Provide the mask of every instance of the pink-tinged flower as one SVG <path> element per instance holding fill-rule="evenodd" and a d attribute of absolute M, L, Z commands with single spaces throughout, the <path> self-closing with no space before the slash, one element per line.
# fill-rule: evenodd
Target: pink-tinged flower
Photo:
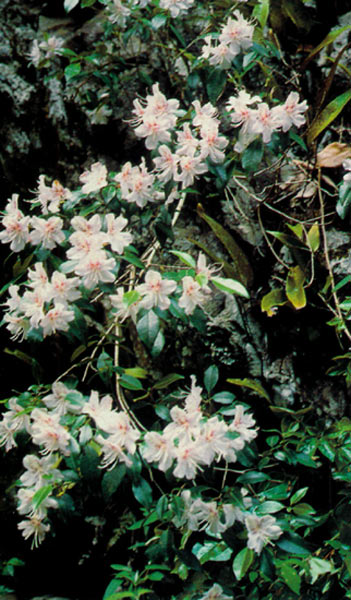
<path fill-rule="evenodd" d="M 10 249 L 15 252 L 20 252 L 29 241 L 29 230 L 30 216 L 25 217 L 22 212 L 18 208 L 18 194 L 14 194 L 5 209 L 7 214 L 3 218 L 1 223 L 5 230 L 5 231 L 0 232 L 0 241 L 3 243 L 10 243 Z"/>
<path fill-rule="evenodd" d="M 115 276 L 113 270 L 115 267 L 115 260 L 112 258 L 107 258 L 105 251 L 93 251 L 89 253 L 75 269 L 76 274 L 82 278 L 82 283 L 86 288 L 91 289 L 95 287 L 100 282 L 107 283 L 111 283 L 115 280 Z"/>
<path fill-rule="evenodd" d="M 205 302 L 205 297 L 198 282 L 194 278 L 190 276 L 185 276 L 182 280 L 183 292 L 178 302 L 179 306 L 184 309 L 184 310 L 187 315 L 192 314 L 196 307 L 196 306 L 200 306 Z"/>
<path fill-rule="evenodd" d="M 34 245 L 42 244 L 45 249 L 53 249 L 56 245 L 60 245 L 65 240 L 65 236 L 62 230 L 63 224 L 63 220 L 59 217 L 51 217 L 47 220 L 39 217 L 31 217 L 31 225 L 33 229 L 30 234 L 30 242 Z"/>
<path fill-rule="evenodd" d="M 55 303 L 54 308 L 50 309 L 41 320 L 40 324 L 43 330 L 43 336 L 45 337 L 48 335 L 54 334 L 58 331 L 68 331 L 69 327 L 69 323 L 74 319 L 74 312 L 66 308 L 67 307 L 60 303 Z"/>
<path fill-rule="evenodd" d="M 15 439 L 15 434 L 18 430 L 16 423 L 14 421 L 3 418 L 0 422 L 0 447 L 4 446 L 6 452 L 17 446 Z"/>
<path fill-rule="evenodd" d="M 301 127 L 306 121 L 305 117 L 302 113 L 306 112 L 308 109 L 307 101 L 305 100 L 299 104 L 299 94 L 295 92 L 291 92 L 286 100 L 284 104 L 277 106 L 273 108 L 273 112 L 280 122 L 283 132 L 287 131 L 294 125 L 297 127 Z"/>
<path fill-rule="evenodd" d="M 201 431 L 201 439 L 206 445 L 209 456 L 209 465 L 215 457 L 219 460 L 226 455 L 231 444 L 232 440 L 227 437 L 228 428 L 225 422 L 220 420 L 215 416 L 206 421 L 203 425 Z"/>
<path fill-rule="evenodd" d="M 241 405 L 237 405 L 233 422 L 229 426 L 229 431 L 236 432 L 240 435 L 240 437 L 245 443 L 249 443 L 257 437 L 257 429 L 252 429 L 256 423 L 251 414 L 244 413 L 244 407 Z"/>
<path fill-rule="evenodd" d="M 248 131 L 257 134 L 262 134 L 262 138 L 264 143 L 269 143 L 271 139 L 273 132 L 280 129 L 281 125 L 280 121 L 276 113 L 268 107 L 267 103 L 261 103 L 255 111 L 254 116 L 254 120 L 250 121 L 250 126 Z"/>
<path fill-rule="evenodd" d="M 43 447 L 40 454 L 47 455 L 57 451 L 66 456 L 70 454 L 69 444 L 70 446 L 71 436 L 65 428 L 60 423 L 60 414 L 49 412 L 45 409 L 41 409 L 35 408 L 32 412 L 31 416 L 33 421 L 31 428 L 31 436 L 34 443 Z"/>
<path fill-rule="evenodd" d="M 174 457 L 174 446 L 171 440 L 167 437 L 155 431 L 146 432 L 144 439 L 144 445 L 142 448 L 142 457 L 148 462 L 157 462 L 160 470 L 165 472 L 171 467 Z"/>
<path fill-rule="evenodd" d="M 194 410 L 190 412 L 175 405 L 170 412 L 172 422 L 167 425 L 164 430 L 164 436 L 170 439 L 191 440 L 199 434 L 199 427 L 201 416 L 201 412 L 197 410 Z"/>
<path fill-rule="evenodd" d="M 44 316 L 44 312 L 45 302 L 47 298 L 46 294 L 43 293 L 42 289 L 39 288 L 38 290 L 30 291 L 26 291 L 23 296 L 21 305 L 21 309 L 26 317 L 29 318 L 30 326 L 34 328 L 38 327 L 41 321 Z"/>
<path fill-rule="evenodd" d="M 43 500 L 38 508 L 34 508 L 33 503 L 33 498 L 38 489 L 37 487 L 24 487 L 19 489 L 17 493 L 17 497 L 19 501 L 17 508 L 18 514 L 24 515 L 35 516 L 42 519 L 46 516 L 49 508 L 57 508 L 58 506 L 57 500 L 49 496 L 48 496 Z"/>
<path fill-rule="evenodd" d="M 22 405 L 18 403 L 17 398 L 11 398 L 8 403 L 9 409 L 2 413 L 2 422 L 8 424 L 13 431 L 26 430 L 28 433 L 30 430 L 30 422 L 28 414 L 24 410 Z"/>
<path fill-rule="evenodd" d="M 47 408 L 48 408 L 54 413 L 59 415 L 60 417 L 64 415 L 69 412 L 74 413 L 80 412 L 81 408 L 79 405 L 70 403 L 70 400 L 66 400 L 67 396 L 71 390 L 65 386 L 62 382 L 54 382 L 52 386 L 52 393 L 47 395 L 41 399 Z"/>
<path fill-rule="evenodd" d="M 124 412 L 110 411 L 109 413 L 105 412 L 97 416 L 95 420 L 97 427 L 106 433 L 110 434 L 117 443 L 123 447 L 126 448 L 129 453 L 134 454 L 136 450 L 136 446 L 135 442 L 139 439 L 139 432 L 133 428 L 128 415 Z"/>
<path fill-rule="evenodd" d="M 58 212 L 61 204 L 72 196 L 71 192 L 66 188 L 64 188 L 58 180 L 54 180 L 50 188 L 45 183 L 45 175 L 40 175 L 39 177 L 38 184 L 37 199 L 32 202 L 39 201 L 41 206 L 42 213 L 45 215 L 49 213 L 49 212 L 54 213 Z"/>
<path fill-rule="evenodd" d="M 207 464 L 203 462 L 204 450 L 203 446 L 199 441 L 183 440 L 179 442 L 178 446 L 174 446 L 174 452 L 177 463 L 173 473 L 174 476 L 178 478 L 195 479 L 197 472 L 200 468 L 200 464 Z"/>
<path fill-rule="evenodd" d="M 24 456 L 23 464 L 25 471 L 20 477 L 19 479 L 22 485 L 28 487 L 34 487 L 37 489 L 48 483 L 49 480 L 59 481 L 63 479 L 63 474 L 55 466 L 57 463 L 57 457 L 50 455 L 41 457 L 32 454 Z"/>
<path fill-rule="evenodd" d="M 168 129 L 168 120 L 164 118 L 163 119 L 152 114 L 145 114 L 142 122 L 135 130 L 135 134 L 139 137 L 145 138 L 145 145 L 148 150 L 155 149 L 160 142 L 169 142 L 171 139 L 171 135 Z"/>
<path fill-rule="evenodd" d="M 113 401 L 111 395 L 106 395 L 99 401 L 99 395 L 97 391 L 92 391 L 88 402 L 86 402 L 82 409 L 82 412 L 87 414 L 96 421 L 101 418 L 103 418 L 105 414 L 109 415 L 111 411 Z"/>
<path fill-rule="evenodd" d="M 187 155 L 191 155 L 195 154 L 195 153 L 198 148 L 200 143 L 198 139 L 194 136 L 190 128 L 189 123 L 184 123 L 182 130 L 176 132 L 178 145 L 177 146 L 176 157 L 180 156 L 184 154 Z"/>
<path fill-rule="evenodd" d="M 214 126 L 219 125 L 219 119 L 217 118 L 218 112 L 216 108 L 210 103 L 208 103 L 202 106 L 198 100 L 192 102 L 195 110 L 195 115 L 192 120 L 192 123 L 194 127 L 206 128 L 210 127 L 211 128 Z"/>
<path fill-rule="evenodd" d="M 131 460 L 124 451 L 117 437 L 112 435 L 105 438 L 101 435 L 97 435 L 95 439 L 97 443 L 101 446 L 101 450 L 103 454 L 103 459 L 101 463 L 101 468 L 106 468 L 111 471 L 116 465 L 120 461 L 124 462 L 129 468 L 132 464 Z"/>
<path fill-rule="evenodd" d="M 236 10 L 234 13 L 234 19 L 230 17 L 220 33 L 219 39 L 220 43 L 227 44 L 235 56 L 243 50 L 248 49 L 252 44 L 252 39 L 254 30 L 254 26 L 241 15 L 240 11 Z"/>
<path fill-rule="evenodd" d="M 160 8 L 166 9 L 170 11 L 172 18 L 176 18 L 181 14 L 188 11 L 189 8 L 193 5 L 195 0 L 160 0 Z"/>
<path fill-rule="evenodd" d="M 115 217 L 112 213 L 106 214 L 105 220 L 107 229 L 106 236 L 106 240 L 110 245 L 112 250 L 118 254 L 122 254 L 125 247 L 129 245 L 132 241 L 133 237 L 131 233 L 123 230 L 126 226 L 128 224 L 128 220 L 122 216 Z"/>
<path fill-rule="evenodd" d="M 28 269 L 28 286 L 36 290 L 41 290 L 46 296 L 50 288 L 49 279 L 46 271 L 42 262 L 38 262 L 34 264 L 33 269 Z"/>
<path fill-rule="evenodd" d="M 170 150 L 167 145 L 161 145 L 158 149 L 159 156 L 153 159 L 155 165 L 155 169 L 157 173 L 157 177 L 161 182 L 166 182 L 174 178 L 177 172 L 177 166 L 179 161 L 179 157 L 177 154 L 173 154 Z"/>
<path fill-rule="evenodd" d="M 102 231 L 100 234 L 92 235 L 87 235 L 87 233 L 82 231 L 77 231 L 70 235 L 69 242 L 73 245 L 66 253 L 67 258 L 71 260 L 83 261 L 91 253 L 100 251 L 102 248 L 104 240 Z"/>
<path fill-rule="evenodd" d="M 227 146 L 229 142 L 226 138 L 218 134 L 218 125 L 210 125 L 208 126 L 202 126 L 200 133 L 201 137 L 200 148 L 200 156 L 203 158 L 209 158 L 215 163 L 219 163 L 223 162 L 225 158 L 225 154 L 223 151 Z"/>
<path fill-rule="evenodd" d="M 242 132 L 246 133 L 250 128 L 255 119 L 255 111 L 250 105 L 261 102 L 261 98 L 258 96 L 252 96 L 242 89 L 236 97 L 230 97 L 227 103 L 228 111 L 230 111 L 230 116 L 234 127 L 242 126 Z"/>
<path fill-rule="evenodd" d="M 123 166 L 121 171 L 113 178 L 120 186 L 123 199 L 132 189 L 133 185 L 133 178 L 135 173 L 138 172 L 138 167 L 133 167 L 130 162 L 126 162 Z M 133 101 L 136 102 L 138 101 Z"/>
<path fill-rule="evenodd" d="M 4 322 L 7 323 L 6 327 L 12 335 L 11 339 L 13 340 L 20 339 L 25 339 L 30 328 L 29 320 L 22 315 L 6 313 L 4 316 Z"/>
<path fill-rule="evenodd" d="M 177 288 L 177 284 L 174 280 L 162 279 L 160 273 L 153 270 L 148 270 L 145 276 L 145 283 L 141 284 L 136 288 L 139 293 L 142 294 L 143 298 L 140 304 L 143 308 L 149 309 L 155 306 L 157 306 L 163 310 L 166 310 L 170 304 L 170 299 L 167 297 Z"/>
<path fill-rule="evenodd" d="M 22 310 L 21 309 L 22 298 L 20 297 L 18 291 L 20 286 L 16 285 L 11 285 L 8 290 L 10 296 L 3 305 L 11 312 L 18 311 Z"/>
<path fill-rule="evenodd" d="M 280 527 L 276 524 L 276 520 L 274 517 L 267 515 L 268 516 L 259 517 L 253 514 L 249 514 L 245 519 L 245 524 L 248 534 L 247 548 L 254 550 L 258 554 L 260 554 L 264 546 L 272 540 L 278 539 L 283 532 Z"/>
<path fill-rule="evenodd" d="M 99 162 L 97 162 L 91 165 L 90 170 L 85 171 L 79 176 L 80 181 L 84 184 L 82 187 L 82 193 L 87 194 L 98 191 L 108 185 L 107 176 L 107 171 L 106 166 Z"/>
<path fill-rule="evenodd" d="M 81 292 L 77 288 L 80 283 L 79 277 L 67 278 L 65 274 L 61 273 L 58 271 L 54 271 L 51 280 L 50 287 L 49 291 L 50 297 L 55 302 L 63 304 L 65 307 L 69 303 L 74 301 L 81 297 Z"/>
<path fill-rule="evenodd" d="M 76 216 L 71 219 L 71 224 L 75 231 L 84 233 L 88 236 L 96 236 L 100 234 L 102 225 L 101 218 L 100 214 L 96 214 L 89 219 L 85 219 L 84 217 L 80 216 Z"/>
<path fill-rule="evenodd" d="M 201 407 L 200 407 L 202 400 L 202 388 L 196 385 L 196 379 L 193 374 L 191 377 L 191 387 L 189 393 L 185 393 L 185 409 L 188 413 L 197 412 L 201 414 Z"/>
<path fill-rule="evenodd" d="M 50 525 L 43 523 L 41 519 L 35 516 L 34 516 L 29 519 L 24 520 L 17 524 L 18 530 L 22 530 L 22 536 L 26 539 L 33 535 L 34 536 L 33 545 L 36 548 L 42 542 L 45 537 L 46 533 L 50 530 Z"/>
<path fill-rule="evenodd" d="M 122 194 L 123 199 L 130 203 L 134 203 L 142 209 L 148 201 L 154 201 L 154 196 L 155 194 L 152 188 L 154 181 L 154 175 L 148 172 L 145 163 L 145 159 L 143 159 L 140 165 L 134 169 L 130 183 L 130 190 L 125 196 Z"/>
<path fill-rule="evenodd" d="M 192 184 L 197 176 L 204 173 L 208 171 L 208 167 L 201 156 L 196 157 L 192 154 L 185 155 L 181 155 L 179 162 L 179 168 L 180 172 L 175 175 L 174 180 L 182 182 L 182 188 L 186 188 Z"/>

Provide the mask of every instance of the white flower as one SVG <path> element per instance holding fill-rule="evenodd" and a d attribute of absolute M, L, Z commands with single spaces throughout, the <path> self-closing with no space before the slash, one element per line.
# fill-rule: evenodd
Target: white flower
<path fill-rule="evenodd" d="M 25 539 L 28 539 L 32 534 L 34 537 L 33 546 L 36 547 L 42 542 L 46 534 L 50 529 L 50 524 L 44 524 L 40 518 L 34 516 L 29 519 L 21 521 L 17 526 L 19 530 L 22 530 L 22 534 Z"/>
<path fill-rule="evenodd" d="M 299 127 L 303 125 L 306 121 L 306 120 L 302 113 L 306 112 L 308 108 L 306 99 L 299 104 L 299 94 L 295 92 L 291 92 L 288 97 L 284 104 L 278 106 L 273 109 L 275 116 L 277 116 L 281 124 L 282 128 L 284 132 L 288 131 L 292 125 Z"/>
<path fill-rule="evenodd" d="M 132 234 L 130 232 L 122 231 L 128 223 L 128 220 L 122 216 L 115 217 L 111 212 L 105 216 L 106 226 L 107 228 L 106 239 L 111 246 L 111 249 L 119 254 L 123 253 L 124 248 L 132 242 L 133 238 Z"/>
<path fill-rule="evenodd" d="M 274 540 L 278 538 L 283 533 L 280 527 L 276 524 L 276 520 L 274 517 L 267 515 L 268 516 L 259 517 L 253 514 L 249 514 L 245 519 L 245 524 L 248 534 L 248 541 L 247 546 L 258 554 L 260 554 L 266 543 L 273 539 Z"/>
<path fill-rule="evenodd" d="M 92 251 L 79 263 L 75 269 L 76 274 L 82 277 L 82 283 L 86 288 L 91 289 L 95 287 L 100 281 L 106 283 L 111 283 L 115 280 L 115 276 L 113 270 L 115 267 L 115 260 L 112 258 L 107 258 L 106 253 L 103 251 L 96 250 L 98 251 Z"/>
<path fill-rule="evenodd" d="M 182 278 L 183 292 L 178 302 L 179 306 L 184 309 L 184 310 L 187 315 L 192 314 L 196 306 L 200 306 L 205 302 L 205 297 L 198 282 L 194 278 L 190 276 L 186 276 Z"/>
<path fill-rule="evenodd" d="M 144 439 L 145 444 L 142 448 L 142 457 L 148 462 L 158 462 L 158 468 L 162 471 L 167 471 L 172 465 L 174 457 L 174 447 L 172 441 L 167 437 L 155 431 L 146 432 Z"/>
<path fill-rule="evenodd" d="M 63 220 L 59 217 L 51 217 L 47 220 L 39 217 L 31 217 L 31 225 L 34 230 L 30 234 L 30 242 L 34 245 L 42 244 L 43 248 L 52 249 L 57 245 L 59 245 L 65 240 L 65 236 L 62 230 L 63 224 Z"/>
<path fill-rule="evenodd" d="M 216 583 L 208 591 L 205 595 L 200 598 L 200 600 L 232 600 L 232 596 L 225 595 L 221 586 L 220 585 Z"/>
<path fill-rule="evenodd" d="M 74 312 L 66 308 L 63 304 L 58 302 L 59 303 L 55 303 L 54 307 L 48 311 L 42 319 L 41 318 L 40 324 L 43 329 L 43 336 L 45 337 L 54 333 L 58 330 L 63 331 L 68 331 L 69 327 L 69 323 L 74 319 Z"/>
<path fill-rule="evenodd" d="M 140 304 L 143 308 L 149 309 L 155 306 L 157 306 L 163 310 L 166 310 L 170 304 L 170 299 L 167 297 L 177 288 L 177 284 L 174 280 L 162 279 L 161 274 L 153 270 L 148 270 L 145 276 L 145 283 L 139 285 L 136 289 L 139 293 L 143 295 L 143 298 Z"/>
<path fill-rule="evenodd" d="M 79 178 L 84 185 L 82 187 L 82 192 L 86 194 L 93 192 L 97 192 L 108 184 L 107 179 L 107 171 L 106 166 L 99 162 L 95 162 L 97 163 L 92 164 L 89 171 L 86 171 L 81 174 Z"/>

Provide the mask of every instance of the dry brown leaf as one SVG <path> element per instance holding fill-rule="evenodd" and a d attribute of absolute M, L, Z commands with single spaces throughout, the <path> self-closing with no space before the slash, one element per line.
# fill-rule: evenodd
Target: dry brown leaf
<path fill-rule="evenodd" d="M 345 160 L 351 157 L 351 146 L 345 143 L 333 142 L 321 150 L 317 155 L 317 167 L 324 167 L 333 168 L 340 167 Z"/>

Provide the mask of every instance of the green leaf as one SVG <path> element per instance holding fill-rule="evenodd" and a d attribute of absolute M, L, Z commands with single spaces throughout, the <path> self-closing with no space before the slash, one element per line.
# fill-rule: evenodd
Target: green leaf
<path fill-rule="evenodd" d="M 75 62 L 70 64 L 65 68 L 64 73 L 67 82 L 68 81 L 69 81 L 75 77 L 80 73 L 81 69 L 81 65 L 79 62 Z"/>
<path fill-rule="evenodd" d="M 160 329 L 160 319 L 153 310 L 149 310 L 138 320 L 137 325 L 137 330 L 141 340 L 148 348 L 152 348 L 154 344 Z"/>
<path fill-rule="evenodd" d="M 251 470 L 239 476 L 236 481 L 239 483 L 247 484 L 251 484 L 265 481 L 270 480 L 270 478 L 268 474 L 261 472 Z"/>
<path fill-rule="evenodd" d="M 196 269 L 196 262 L 195 260 L 190 254 L 183 252 L 171 250 L 170 253 L 175 255 L 176 256 L 185 264 L 191 268 Z"/>
<path fill-rule="evenodd" d="M 315 223 L 310 229 L 307 234 L 307 237 L 309 245 L 312 251 L 312 252 L 316 252 L 318 249 L 320 244 L 320 240 L 319 227 L 317 223 Z"/>
<path fill-rule="evenodd" d="M 290 589 L 296 594 L 300 594 L 301 578 L 297 571 L 290 565 L 284 562 L 280 570 L 280 574 L 282 578 Z"/>
<path fill-rule="evenodd" d="M 316 513 L 315 509 L 309 504 L 307 503 L 299 503 L 295 505 L 294 505 L 292 509 L 294 513 L 295 514 L 299 516 L 307 515 L 311 515 Z"/>
<path fill-rule="evenodd" d="M 138 478 L 135 482 L 132 483 L 132 489 L 135 499 L 142 505 L 147 508 L 150 508 L 152 501 L 152 488 L 146 480 L 142 478 Z"/>
<path fill-rule="evenodd" d="M 327 573 L 333 572 L 334 568 L 331 562 L 324 559 L 317 558 L 312 556 L 308 561 L 310 570 L 311 578 L 311 584 L 314 584 L 318 577 Z"/>
<path fill-rule="evenodd" d="M 299 266 L 290 268 L 286 282 L 286 294 L 289 300 L 293 305 L 296 310 L 300 309 L 306 306 L 306 297 L 304 289 L 303 284 L 305 280 L 305 276 L 302 270 Z"/>
<path fill-rule="evenodd" d="M 129 390 L 143 390 L 143 387 L 141 383 L 137 378 L 130 375 L 128 375 L 124 373 L 120 377 L 119 381 L 122 386 L 123 387 Z"/>
<path fill-rule="evenodd" d="M 304 541 L 300 536 L 296 534 L 290 533 L 291 534 L 286 534 L 281 538 L 280 538 L 275 542 L 278 547 L 286 552 L 291 555 L 303 555 L 305 556 L 310 555 L 311 551 L 310 549 Z"/>
<path fill-rule="evenodd" d="M 37 490 L 33 496 L 32 500 L 33 510 L 36 511 L 42 503 L 51 493 L 53 489 L 53 485 L 46 485 Z"/>
<path fill-rule="evenodd" d="M 126 473 L 126 465 L 122 463 L 117 465 L 110 471 L 106 471 L 103 476 L 101 484 L 102 492 L 105 501 L 108 501 L 118 488 L 124 477 Z"/>
<path fill-rule="evenodd" d="M 67 13 L 69 12 L 79 4 L 79 0 L 64 0 L 64 8 Z"/>
<path fill-rule="evenodd" d="M 277 306 L 281 306 L 287 304 L 287 299 L 283 288 L 277 288 L 272 290 L 264 296 L 261 301 L 261 308 L 262 312 L 267 312 L 267 316 L 271 317 L 275 314 L 275 310 Z"/>
<path fill-rule="evenodd" d="M 285 507 L 282 503 L 274 501 L 265 501 L 260 504 L 257 508 L 256 512 L 258 513 L 256 514 L 262 515 L 273 514 L 282 510 L 286 508 Z"/>
<path fill-rule="evenodd" d="M 123 254 L 120 258 L 137 267 L 143 269 L 145 268 L 145 266 L 139 258 L 133 253 L 126 250 L 125 250 Z"/>
<path fill-rule="evenodd" d="M 204 384 L 207 391 L 210 394 L 212 390 L 213 390 L 217 383 L 219 378 L 219 373 L 218 368 L 216 365 L 212 365 L 205 371 L 204 378 Z"/>
<path fill-rule="evenodd" d="M 226 248 L 234 263 L 233 267 L 235 273 L 234 277 L 239 279 L 239 280 L 245 287 L 249 287 L 253 280 L 253 272 L 250 264 L 245 254 L 228 231 L 220 224 L 211 217 L 206 214 L 200 202 L 197 206 L 197 214 L 209 225 L 216 236 Z"/>
<path fill-rule="evenodd" d="M 335 120 L 340 113 L 351 98 L 351 90 L 348 90 L 334 99 L 323 109 L 321 113 L 316 116 L 308 130 L 307 139 L 309 146 L 329 124 Z"/>
<path fill-rule="evenodd" d="M 211 278 L 211 282 L 219 289 L 222 291 L 233 294 L 236 294 L 249 299 L 249 294 L 245 287 L 239 282 L 234 280 L 215 276 Z"/>
<path fill-rule="evenodd" d="M 253 11 L 252 16 L 255 17 L 260 24 L 261 28 L 263 29 L 266 25 L 269 14 L 269 8 L 270 0 L 259 0 L 258 4 L 255 6 Z"/>
<path fill-rule="evenodd" d="M 309 488 L 307 487 L 303 487 L 295 492 L 292 496 L 290 500 L 290 505 L 293 505 L 298 502 L 304 497 L 307 492 Z"/>
<path fill-rule="evenodd" d="M 235 557 L 233 563 L 233 571 L 235 576 L 237 580 L 241 580 L 245 575 L 252 563 L 254 558 L 254 551 L 246 547 L 239 552 Z"/>
<path fill-rule="evenodd" d="M 308 55 L 304 61 L 301 67 L 302 72 L 306 68 L 307 64 L 313 59 L 315 55 L 319 53 L 324 47 L 329 46 L 333 42 L 345 31 L 351 29 L 351 25 L 348 25 L 332 31 L 331 31 Z"/>
<path fill-rule="evenodd" d="M 268 394 L 257 380 L 249 379 L 250 378 L 246 378 L 242 379 L 227 379 L 227 382 L 236 385 L 249 388 L 250 389 L 254 391 L 255 393 L 264 398 L 269 402 L 271 402 L 270 398 Z"/>
<path fill-rule="evenodd" d="M 212 104 L 215 104 L 223 92 L 226 85 L 227 79 L 227 72 L 222 69 L 210 69 L 209 72 L 206 83 L 206 89 L 209 99 Z"/>
<path fill-rule="evenodd" d="M 179 379 L 184 379 L 184 376 L 176 373 L 170 373 L 153 385 L 153 389 L 163 389 L 169 386 L 176 381 L 181 380 Z"/>
<path fill-rule="evenodd" d="M 242 154 L 241 159 L 241 163 L 242 167 L 246 172 L 251 173 L 257 171 L 262 160 L 264 152 L 264 147 L 263 143 L 261 139 L 256 139 L 246 148 Z"/>

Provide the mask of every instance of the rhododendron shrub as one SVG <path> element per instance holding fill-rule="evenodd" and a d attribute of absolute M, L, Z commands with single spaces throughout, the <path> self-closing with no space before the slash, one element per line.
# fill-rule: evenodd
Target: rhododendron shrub
<path fill-rule="evenodd" d="M 83 514 L 86 465 L 93 471 L 99 494 L 113 504 L 132 502 L 126 563 L 113 565 L 116 575 L 108 585 L 104 598 L 140 597 L 209 600 L 239 597 L 264 598 L 308 596 L 316 580 L 324 594 L 334 574 L 343 590 L 350 584 L 347 532 L 340 537 L 328 523 L 328 543 L 310 542 L 309 536 L 329 519 L 302 500 L 308 493 L 292 469 L 298 465 L 318 470 L 321 456 L 331 457 L 330 440 L 310 442 L 310 431 L 290 409 L 274 404 L 262 384 L 244 374 L 230 380 L 227 365 L 216 364 L 216 356 L 193 359 L 186 342 L 194 337 L 193 356 L 201 352 L 196 343 L 217 334 L 219 305 L 244 314 L 253 298 L 251 266 L 231 234 L 216 220 L 222 196 L 235 202 L 235 191 L 242 188 L 259 204 L 265 200 L 254 187 L 258 169 L 269 171 L 276 161 L 295 161 L 295 153 L 306 147 L 302 138 L 309 108 L 296 81 L 279 90 L 255 89 L 253 77 L 272 56 L 272 44 L 265 49 L 265 2 L 213 3 L 214 9 L 191 0 L 84 0 L 80 7 L 100 10 L 102 41 L 94 56 L 78 53 L 57 36 L 35 40 L 28 54 L 32 67 L 65 81 L 67 96 L 82 106 L 91 124 L 109 123 L 115 108 L 109 80 L 119 48 L 135 34 L 155 45 L 166 60 L 172 59 L 176 75 L 164 72 L 157 83 L 142 75 L 143 93 L 132 95 L 123 123 L 140 153 L 128 153 L 113 170 L 103 158 L 93 157 L 84 168 L 76 164 L 76 180 L 70 183 L 37 173 L 37 189 L 22 199 L 15 191 L 2 210 L 0 240 L 14 266 L 14 278 L 5 285 L 3 325 L 13 343 L 39 348 L 63 344 L 64 366 L 51 382 L 43 379 L 6 399 L 0 422 L 0 444 L 4 452 L 23 452 L 23 469 L 15 484 L 19 531 L 35 548 L 53 534 L 60 515 L 76 502 Z M 189 221 L 201 218 L 229 255 L 227 259 L 203 242 L 181 233 Z M 302 278 L 299 265 L 289 269 L 285 288 L 290 302 L 297 310 Z M 261 407 L 248 395 L 235 395 L 233 384 L 249 390 L 273 412 L 272 425 L 260 424 Z M 346 159 L 339 204 L 340 212 L 350 193 L 351 161 Z M 318 247 L 310 229 L 306 234 L 312 255 Z M 64 1 L 67 12 L 79 6 L 78 0 Z M 344 463 L 338 454 L 338 475 L 345 478 Z M 180 48 L 168 43 L 171 32 Z M 294 230 L 302 245 L 304 231 Z M 343 441 L 349 429 L 337 432 Z M 90 84 L 95 94 L 85 95 Z M 194 26 L 193 40 L 186 38 Z M 274 315 L 274 303 L 266 311 Z"/>

